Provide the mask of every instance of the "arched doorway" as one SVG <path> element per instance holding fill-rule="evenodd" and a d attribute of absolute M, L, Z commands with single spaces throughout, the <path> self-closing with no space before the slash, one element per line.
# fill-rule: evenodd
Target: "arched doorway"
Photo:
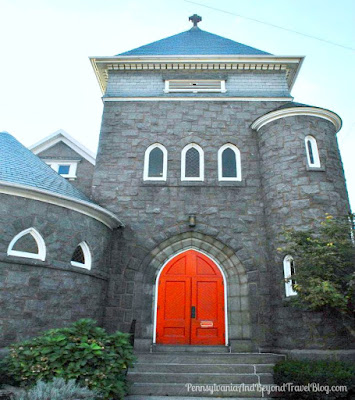
<path fill-rule="evenodd" d="M 226 341 L 225 334 L 225 288 L 223 276 L 215 262 L 203 253 L 193 250 L 187 250 L 175 256 L 165 266 L 158 277 L 156 321 L 156 343 L 161 344 L 224 345 Z"/>

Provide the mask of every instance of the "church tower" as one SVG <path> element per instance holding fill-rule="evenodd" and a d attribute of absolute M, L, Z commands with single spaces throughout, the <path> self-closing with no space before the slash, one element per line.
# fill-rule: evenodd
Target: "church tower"
<path fill-rule="evenodd" d="M 193 27 L 187 31 L 112 57 L 92 57 L 91 61 L 103 94 L 104 106 L 99 147 L 93 180 L 93 199 L 121 218 L 126 228 L 114 231 L 110 261 L 111 272 L 105 313 L 107 328 L 127 330 L 136 319 L 136 346 L 147 350 L 152 344 L 229 345 L 233 351 L 251 351 L 267 349 L 331 346 L 330 335 L 315 338 L 302 312 L 293 310 L 287 303 L 288 293 L 284 281 L 283 258 L 277 253 L 278 237 L 284 227 L 294 226 L 307 228 L 327 211 L 336 215 L 348 213 L 349 207 L 342 167 L 335 136 L 341 125 L 341 119 L 332 111 L 293 102 L 291 92 L 304 57 L 276 56 L 199 29 L 200 16 L 192 15 Z"/>

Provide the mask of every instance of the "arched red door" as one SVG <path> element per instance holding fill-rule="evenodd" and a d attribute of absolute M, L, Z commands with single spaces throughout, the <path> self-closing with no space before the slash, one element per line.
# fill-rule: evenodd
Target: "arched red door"
<path fill-rule="evenodd" d="M 162 344 L 221 345 L 225 344 L 224 291 L 223 277 L 217 265 L 209 258 L 203 254 L 193 250 L 189 250 L 174 257 L 164 268 L 160 276 L 158 284 L 157 321 L 156 342 Z"/>

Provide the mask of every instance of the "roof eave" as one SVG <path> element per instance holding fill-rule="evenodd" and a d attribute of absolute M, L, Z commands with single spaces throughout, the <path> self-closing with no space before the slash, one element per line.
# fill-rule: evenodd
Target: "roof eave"
<path fill-rule="evenodd" d="M 112 230 L 119 227 L 124 227 L 124 224 L 118 219 L 116 215 L 96 204 L 86 201 L 69 197 L 42 189 L 26 185 L 9 182 L 0 180 L 0 193 L 26 198 L 43 202 L 66 208 L 88 216 L 102 223 Z"/>
<path fill-rule="evenodd" d="M 175 69 L 188 68 L 188 65 L 193 63 L 202 64 L 231 64 L 235 64 L 237 68 L 228 68 L 222 67 L 219 69 L 256 69 L 265 70 L 272 69 L 279 64 L 283 68 L 279 68 L 288 70 L 288 78 L 287 80 L 290 91 L 292 89 L 305 56 L 286 56 L 264 55 L 181 55 L 163 56 L 159 55 L 155 56 L 121 56 L 89 57 L 102 92 L 104 94 L 106 89 L 108 73 L 108 69 L 120 70 L 129 69 L 127 70 L 152 69 Z M 159 68 L 165 64 L 180 64 L 179 68 Z M 136 68 L 143 65 L 147 65 L 147 68 Z M 257 68 L 251 68 L 249 67 L 257 64 Z"/>

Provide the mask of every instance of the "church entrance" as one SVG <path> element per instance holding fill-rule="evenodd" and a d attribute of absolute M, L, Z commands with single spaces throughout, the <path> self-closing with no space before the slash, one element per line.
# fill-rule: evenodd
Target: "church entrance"
<path fill-rule="evenodd" d="M 171 259 L 161 272 L 158 283 L 157 317 L 156 332 L 156 343 L 161 344 L 202 345 L 225 345 L 225 292 L 223 276 L 217 265 L 207 256 L 195 250 L 187 250 Z"/>

